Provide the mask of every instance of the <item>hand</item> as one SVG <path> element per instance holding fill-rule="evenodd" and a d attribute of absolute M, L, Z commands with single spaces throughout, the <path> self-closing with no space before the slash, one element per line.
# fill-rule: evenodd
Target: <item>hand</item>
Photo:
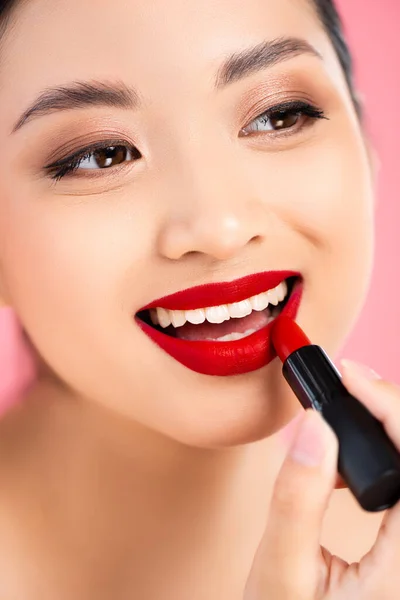
<path fill-rule="evenodd" d="M 255 558 L 245 591 L 244 600 L 395 600 L 399 598 L 400 591 L 400 502 L 385 515 L 378 537 L 371 551 L 363 557 L 360 563 L 350 565 L 341 559 L 332 555 L 319 543 L 323 520 L 335 484 L 338 446 L 336 436 L 318 413 L 309 409 L 297 422 L 296 430 L 289 451 L 276 482 L 266 528 Z M 363 403 L 383 424 L 388 434 L 400 450 L 400 388 L 379 378 L 373 371 L 349 361 L 343 361 L 343 382 L 349 391 Z"/>
<path fill-rule="evenodd" d="M 23 333 L 13 310 L 9 308 L 0 308 L 0 416 L 18 402 L 19 400 L 35 380 L 35 360 L 24 338 Z"/>

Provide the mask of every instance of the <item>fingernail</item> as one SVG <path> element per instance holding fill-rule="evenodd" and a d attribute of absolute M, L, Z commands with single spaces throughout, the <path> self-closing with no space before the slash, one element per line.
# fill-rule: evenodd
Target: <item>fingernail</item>
<path fill-rule="evenodd" d="M 302 423 L 300 425 L 297 434 L 289 451 L 291 458 L 295 461 L 303 465 L 310 467 L 316 467 L 322 463 L 326 454 L 326 439 L 324 427 L 322 419 L 318 413 L 312 410 L 307 410 Z"/>
<path fill-rule="evenodd" d="M 372 381 L 376 381 L 382 378 L 373 370 L 371 368 L 364 365 L 344 358 L 341 362 L 342 367 L 351 375 L 365 380 Z"/>

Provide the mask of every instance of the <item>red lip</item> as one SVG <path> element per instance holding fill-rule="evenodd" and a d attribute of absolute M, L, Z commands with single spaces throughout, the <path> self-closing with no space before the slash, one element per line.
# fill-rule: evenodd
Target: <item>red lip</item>
<path fill-rule="evenodd" d="M 136 316 L 135 320 L 144 333 L 166 353 L 186 367 L 198 373 L 213 376 L 230 376 L 242 374 L 257 370 L 265 366 L 277 356 L 270 340 L 273 322 L 248 337 L 238 340 L 227 342 L 201 341 L 190 341 L 172 337 L 152 327 Z M 205 286 L 199 286 L 161 299 L 149 304 L 146 308 L 160 307 L 181 310 L 187 310 L 243 300 L 268 289 L 272 289 L 285 279 L 295 276 L 300 277 L 300 273 L 286 272 L 259 273 L 227 284 L 213 284 Z M 289 299 L 281 314 L 294 319 L 297 313 L 301 301 L 303 285 L 300 278 L 295 284 Z"/>
<path fill-rule="evenodd" d="M 276 287 L 283 281 L 291 277 L 300 277 L 300 273 L 289 271 L 275 271 L 273 272 L 263 272 L 247 276 L 230 282 L 218 283 L 197 286 L 156 300 L 145 306 L 140 311 L 160 307 L 172 310 L 190 310 L 228 304 L 241 301 L 268 290 Z"/>

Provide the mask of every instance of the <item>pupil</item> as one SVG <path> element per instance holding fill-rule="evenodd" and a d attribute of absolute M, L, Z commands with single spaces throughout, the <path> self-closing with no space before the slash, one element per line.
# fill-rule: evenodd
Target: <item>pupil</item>
<path fill-rule="evenodd" d="M 292 114 L 283 113 L 273 119 L 272 120 L 272 124 L 273 122 L 274 129 L 283 129 L 293 127 L 297 123 L 299 116 L 300 115 L 296 114 L 292 113 Z"/>
<path fill-rule="evenodd" d="M 108 168 L 117 165 L 126 160 L 127 148 L 120 146 L 115 147 L 111 146 L 100 150 L 95 153 L 95 157 L 99 167 L 104 168 Z"/>

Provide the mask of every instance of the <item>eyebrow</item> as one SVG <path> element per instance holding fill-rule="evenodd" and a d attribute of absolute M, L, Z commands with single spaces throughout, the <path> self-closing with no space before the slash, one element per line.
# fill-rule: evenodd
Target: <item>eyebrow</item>
<path fill-rule="evenodd" d="M 141 98 L 137 91 L 121 82 L 89 81 L 84 82 L 76 81 L 69 84 L 45 89 L 33 103 L 25 110 L 12 129 L 13 134 L 30 121 L 39 117 L 62 111 L 92 107 L 107 107 L 130 110 L 137 110 L 142 104 Z M 322 58 L 318 51 L 304 39 L 291 37 L 286 37 L 265 41 L 255 46 L 233 54 L 227 58 L 219 69 L 215 81 L 215 89 L 220 89 L 259 71 L 269 68 L 279 63 L 303 54 L 311 55 Z"/>
<path fill-rule="evenodd" d="M 219 69 L 216 80 L 216 87 L 221 88 L 257 72 L 271 67 L 277 64 L 301 55 L 311 55 L 322 60 L 321 54 L 309 43 L 303 39 L 292 37 L 282 37 L 274 40 L 265 41 L 253 47 L 234 54 L 227 59 Z"/>
<path fill-rule="evenodd" d="M 24 112 L 12 129 L 12 133 L 16 132 L 25 124 L 35 118 L 61 111 L 91 107 L 108 107 L 132 110 L 139 108 L 141 100 L 137 92 L 133 88 L 127 87 L 123 82 L 114 82 L 116 83 L 95 81 L 81 82 L 77 81 L 72 84 L 45 89 L 33 103 Z"/>

